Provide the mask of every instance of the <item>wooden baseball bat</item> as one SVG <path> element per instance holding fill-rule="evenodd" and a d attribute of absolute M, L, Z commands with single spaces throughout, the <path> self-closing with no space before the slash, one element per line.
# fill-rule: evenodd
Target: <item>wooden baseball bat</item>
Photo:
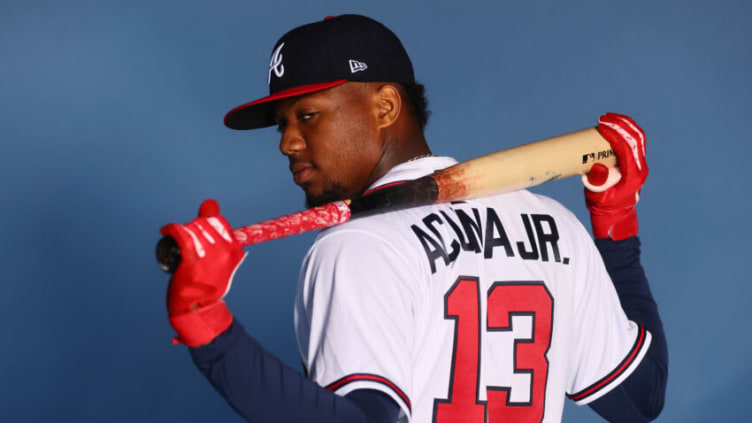
<path fill-rule="evenodd" d="M 551 181 L 587 173 L 596 162 L 611 167 L 617 166 L 616 156 L 608 143 L 595 128 L 588 128 L 485 155 L 452 166 L 415 180 L 388 186 L 354 199 L 335 202 L 266 221 L 234 229 L 233 234 L 236 240 L 244 246 L 341 224 L 354 217 L 418 206 L 479 198 L 509 192 L 534 186 Z M 179 248 L 172 238 L 164 237 L 157 244 L 157 260 L 164 271 L 171 273 L 176 269 L 180 260 Z"/>

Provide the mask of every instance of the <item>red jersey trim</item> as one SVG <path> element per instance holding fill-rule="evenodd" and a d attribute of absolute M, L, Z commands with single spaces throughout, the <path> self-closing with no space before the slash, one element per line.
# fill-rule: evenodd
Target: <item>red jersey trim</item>
<path fill-rule="evenodd" d="M 646 330 L 639 324 L 639 332 L 636 341 L 627 357 L 611 372 L 598 381 L 577 393 L 567 396 L 574 401 L 581 401 L 595 394 L 600 391 L 625 372 L 638 356 L 645 344 L 646 336 Z"/>
<path fill-rule="evenodd" d="M 386 386 L 396 393 L 398 397 L 402 399 L 411 413 L 411 404 L 407 395 L 393 383 L 384 377 L 372 374 L 361 373 L 359 374 L 352 374 L 344 377 L 326 386 L 325 389 L 332 391 L 334 391 L 352 382 L 367 381 L 375 382 Z"/>
<path fill-rule="evenodd" d="M 364 196 L 376 191 L 392 186 L 400 185 L 405 183 L 409 181 L 404 180 L 402 181 L 398 181 L 389 183 L 375 187 L 369 190 L 362 194 Z"/>

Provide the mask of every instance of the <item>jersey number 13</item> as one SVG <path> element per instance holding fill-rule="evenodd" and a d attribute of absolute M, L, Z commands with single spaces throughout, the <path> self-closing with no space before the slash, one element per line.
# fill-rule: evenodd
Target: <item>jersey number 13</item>
<path fill-rule="evenodd" d="M 479 401 L 479 384 L 481 323 L 480 308 L 480 286 L 478 278 L 464 277 L 459 278 L 445 296 L 445 319 L 455 320 L 455 336 L 448 398 L 434 400 L 434 423 L 496 423 L 505 422 L 528 423 L 540 423 L 543 417 L 548 365 L 546 354 L 549 348 L 552 330 L 553 300 L 543 282 L 496 282 L 488 289 L 487 310 L 487 332 L 512 331 L 512 316 L 530 316 L 532 320 L 532 337 L 527 339 L 515 339 L 513 352 L 514 374 L 530 374 L 530 393 L 528 402 L 511 402 L 511 387 L 486 387 L 487 401 Z"/>

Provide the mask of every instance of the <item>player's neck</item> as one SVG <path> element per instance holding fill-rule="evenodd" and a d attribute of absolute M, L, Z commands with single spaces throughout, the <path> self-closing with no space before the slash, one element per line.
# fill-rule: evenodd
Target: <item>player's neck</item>
<path fill-rule="evenodd" d="M 382 154 L 378 162 L 371 173 L 369 184 L 374 182 L 385 174 L 395 166 L 416 159 L 416 158 L 430 156 L 432 153 L 421 130 L 410 134 L 404 131 L 400 134 L 396 133 L 388 134 L 382 150 Z"/>

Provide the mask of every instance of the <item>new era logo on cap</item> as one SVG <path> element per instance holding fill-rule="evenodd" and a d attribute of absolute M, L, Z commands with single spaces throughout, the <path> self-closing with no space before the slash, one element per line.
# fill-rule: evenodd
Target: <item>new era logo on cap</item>
<path fill-rule="evenodd" d="M 359 61 L 353 60 L 349 60 L 349 62 L 351 73 L 353 73 L 366 70 L 369 67 L 364 63 Z"/>

